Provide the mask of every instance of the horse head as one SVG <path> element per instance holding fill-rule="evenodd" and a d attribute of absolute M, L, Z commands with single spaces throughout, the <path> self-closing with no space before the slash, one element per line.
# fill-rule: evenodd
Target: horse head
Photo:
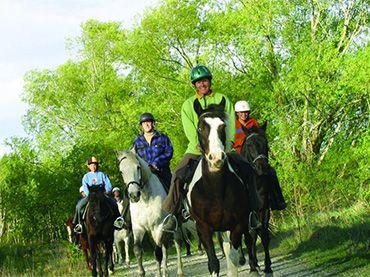
<path fill-rule="evenodd" d="M 209 105 L 206 109 L 203 109 L 197 98 L 194 102 L 194 109 L 198 115 L 199 120 L 197 129 L 199 144 L 201 151 L 207 160 L 210 171 L 219 171 L 224 164 L 226 157 L 225 151 L 226 141 L 226 124 L 227 116 L 224 111 L 226 99 L 223 97 L 220 104 L 213 104 Z"/>
<path fill-rule="evenodd" d="M 89 206 L 89 213 L 92 215 L 93 221 L 97 225 L 103 222 L 106 217 L 107 206 L 106 202 L 107 200 L 105 194 L 105 188 L 103 184 L 101 185 L 88 186 L 89 192 L 88 198 Z"/>
<path fill-rule="evenodd" d="M 145 163 L 141 162 L 142 161 L 134 152 L 130 151 L 122 151 L 117 154 L 119 165 L 119 169 L 121 173 L 123 179 L 127 187 L 128 195 L 130 201 L 135 203 L 139 201 L 147 179 L 149 174 L 150 170 L 147 165 L 145 168 Z"/>
<path fill-rule="evenodd" d="M 265 132 L 266 131 L 267 121 L 259 128 L 255 127 L 249 128 L 243 128 L 246 135 L 241 151 L 241 155 L 246 158 L 251 165 L 259 176 L 262 175 L 269 175 L 268 148 L 268 144 Z"/>

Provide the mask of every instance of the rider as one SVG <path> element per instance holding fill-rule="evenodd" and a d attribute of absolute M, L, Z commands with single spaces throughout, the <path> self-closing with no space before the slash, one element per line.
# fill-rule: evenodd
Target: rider
<path fill-rule="evenodd" d="M 89 168 L 89 172 L 84 175 L 82 179 L 83 192 L 88 196 L 89 194 L 89 186 L 104 185 L 106 193 L 110 193 L 112 187 L 109 177 L 99 170 L 99 163 L 96 157 L 92 157 L 87 160 L 87 167 Z M 83 228 L 81 222 L 82 211 L 86 205 L 88 201 L 88 197 L 84 197 L 77 202 L 76 208 L 76 212 L 73 220 L 73 224 L 75 224 L 74 232 L 78 234 L 82 234 Z M 123 224 L 123 218 L 120 216 L 116 202 L 111 198 L 107 196 L 107 200 L 111 203 L 112 212 L 116 218 L 114 225 L 117 229 L 121 229 Z"/>
<path fill-rule="evenodd" d="M 250 117 L 250 106 L 248 102 L 244 100 L 242 100 L 235 103 L 235 111 L 236 115 L 235 128 L 236 129 L 234 142 L 233 147 L 239 154 L 243 144 L 246 137 L 246 134 L 243 129 L 244 128 L 260 127 L 257 121 L 255 118 Z M 270 190 L 271 201 L 270 205 L 272 210 L 282 210 L 286 208 L 286 205 L 280 186 L 275 169 L 270 166 L 270 175 L 271 185 Z"/>
<path fill-rule="evenodd" d="M 135 138 L 132 147 L 139 156 L 147 162 L 152 172 L 156 174 L 160 179 L 164 185 L 167 191 L 169 187 L 171 179 L 170 162 L 172 158 L 173 154 L 173 147 L 171 142 L 168 136 L 163 133 L 156 130 L 155 127 L 155 117 L 150 113 L 146 112 L 140 115 L 139 124 L 141 125 L 143 132 Z"/>
<path fill-rule="evenodd" d="M 124 221 L 123 228 L 130 229 L 131 227 L 131 218 L 129 210 L 129 201 L 127 197 L 124 197 L 124 194 L 122 194 L 120 189 L 118 187 L 114 187 L 112 191 L 114 200 L 115 200 L 118 206 L 118 208 L 122 217 L 124 218 Z"/>
<path fill-rule="evenodd" d="M 174 171 L 171 181 L 170 191 L 163 204 L 163 209 L 171 214 L 166 217 L 163 223 L 163 231 L 172 231 L 177 224 L 177 219 L 181 210 L 183 219 L 186 220 L 189 216 L 188 212 L 182 208 L 182 203 L 181 198 L 184 188 L 184 182 L 181 177 L 181 172 L 183 172 L 183 168 L 187 166 L 190 160 L 196 160 L 200 157 L 201 153 L 199 149 L 197 132 L 198 116 L 193 107 L 194 101 L 198 99 L 203 109 L 204 109 L 211 104 L 219 104 L 224 97 L 226 101 L 225 110 L 229 117 L 226 127 L 226 147 L 225 151 L 228 152 L 232 150 L 232 142 L 235 132 L 234 124 L 230 124 L 231 122 L 235 122 L 235 114 L 232 104 L 225 95 L 212 91 L 211 87 L 212 75 L 210 71 L 206 66 L 198 65 L 191 70 L 190 79 L 195 89 L 196 93 L 185 101 L 182 106 L 181 112 L 181 116 L 184 132 L 188 140 L 188 146 L 184 155 Z"/>
<path fill-rule="evenodd" d="M 242 146 L 243 143 L 245 139 L 246 135 L 243 129 L 244 126 L 244 128 L 259 127 L 259 125 L 256 119 L 249 116 L 250 114 L 250 107 L 248 102 L 243 100 L 242 100 L 235 103 L 235 111 L 236 115 L 235 128 L 235 134 L 233 148 L 239 153 L 240 153 Z"/>

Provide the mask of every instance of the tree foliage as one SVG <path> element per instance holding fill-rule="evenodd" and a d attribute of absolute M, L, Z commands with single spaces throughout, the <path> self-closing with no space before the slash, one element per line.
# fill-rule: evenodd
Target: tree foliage
<path fill-rule="evenodd" d="M 157 120 L 157 129 L 168 134 L 174 145 L 175 151 L 172 168 L 182 156 L 186 143 L 180 120 L 180 111 L 183 101 L 195 92 L 189 81 L 190 68 L 197 64 L 206 64 L 213 72 L 213 89 L 228 95 L 232 101 L 247 99 L 252 107 L 252 115 L 260 121 L 268 120 L 272 162 L 278 172 L 291 212 L 303 212 L 310 208 L 328 209 L 337 206 L 350 205 L 359 199 L 370 201 L 368 172 L 369 148 L 369 91 L 370 85 L 369 4 L 366 0 L 333 1 L 224 0 L 180 1 L 166 0 L 144 14 L 139 23 L 131 29 L 123 29 L 118 22 L 99 22 L 91 19 L 82 25 L 81 33 L 72 46 L 77 49 L 77 55 L 54 70 L 34 70 L 27 73 L 24 100 L 30 107 L 23 123 L 33 141 L 12 140 L 13 151 L 1 159 L 0 164 L 3 175 L 1 182 L 1 210 L 3 215 L 4 231 L 16 238 L 32 235 L 41 230 L 39 226 L 49 226 L 49 239 L 59 235 L 63 220 L 72 213 L 86 158 L 93 154 L 103 161 L 102 170 L 110 175 L 114 184 L 122 186 L 115 160 L 115 150 L 128 149 L 139 131 L 138 118 L 142 112 L 151 111 Z M 17 202 L 18 193 L 22 195 L 22 203 Z"/>

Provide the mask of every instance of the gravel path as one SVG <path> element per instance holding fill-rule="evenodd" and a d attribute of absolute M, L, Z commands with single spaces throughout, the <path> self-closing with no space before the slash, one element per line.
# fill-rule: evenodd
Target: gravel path
<path fill-rule="evenodd" d="M 321 271 L 320 269 L 314 268 L 308 265 L 301 259 L 292 257 L 291 255 L 272 256 L 272 268 L 274 272 L 273 277 L 284 276 L 304 277 L 311 276 L 334 276 Z M 196 254 L 189 257 L 185 256 L 183 257 L 184 271 L 185 276 L 197 277 L 210 276 L 207 265 L 207 258 L 205 254 L 201 255 Z M 136 276 L 137 266 L 136 264 L 132 264 L 130 269 L 124 268 L 121 266 L 116 267 L 116 273 L 113 275 L 120 276 Z M 156 265 L 154 261 L 149 261 L 144 264 L 147 277 L 154 277 L 155 275 Z M 169 276 L 176 276 L 176 259 L 172 256 L 169 261 Z M 218 257 L 220 261 L 220 276 L 226 276 L 226 259 L 221 257 L 221 253 L 219 253 Z M 240 277 L 253 275 L 249 273 L 249 265 L 247 264 L 238 268 Z M 262 270 L 263 268 L 263 256 L 258 256 L 259 264 Z M 261 270 L 258 275 L 256 274 L 252 276 L 266 276 Z"/>

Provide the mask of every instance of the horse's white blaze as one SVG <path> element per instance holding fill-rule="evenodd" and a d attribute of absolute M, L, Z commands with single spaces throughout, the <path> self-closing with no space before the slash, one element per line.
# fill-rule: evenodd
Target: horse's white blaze
<path fill-rule="evenodd" d="M 190 184 L 189 185 L 187 195 L 187 199 L 190 206 L 191 208 L 191 197 L 192 189 L 193 189 L 196 182 L 200 179 L 201 179 L 202 175 L 202 160 L 200 160 L 198 164 L 192 179 Z"/>
<path fill-rule="evenodd" d="M 210 170 L 218 170 L 218 169 L 225 157 L 225 147 L 220 139 L 218 135 L 218 130 L 219 126 L 224 124 L 224 123 L 221 119 L 217 117 L 218 118 L 206 118 L 204 119 L 206 123 L 210 126 L 210 131 L 208 139 L 209 143 L 209 152 L 207 156 L 207 159 L 210 165 Z"/>

